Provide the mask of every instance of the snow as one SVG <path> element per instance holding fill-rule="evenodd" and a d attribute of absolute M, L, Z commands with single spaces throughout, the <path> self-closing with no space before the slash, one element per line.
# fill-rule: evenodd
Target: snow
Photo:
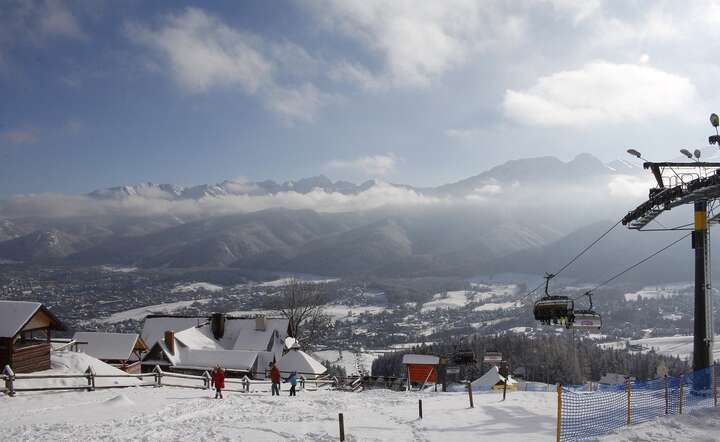
<path fill-rule="evenodd" d="M 520 306 L 520 303 L 514 302 L 504 302 L 500 303 L 488 303 L 477 307 L 473 310 L 477 312 L 486 311 L 491 311 L 500 310 L 518 307 Z"/>
<path fill-rule="evenodd" d="M 181 284 L 174 287 L 171 291 L 171 293 L 184 293 L 202 291 L 215 292 L 224 290 L 222 286 L 217 285 L 205 282 L 195 282 L 191 283 Z"/>
<path fill-rule="evenodd" d="M 47 440 L 146 440 L 163 441 L 186 440 L 229 440 L 270 441 L 293 440 L 338 441 L 338 413 L 343 413 L 347 441 L 383 441 L 406 442 L 419 440 L 448 442 L 474 440 L 490 440 L 501 442 L 523 440 L 552 441 L 555 434 L 555 393 L 511 392 L 504 403 L 498 393 L 475 394 L 475 408 L 468 408 L 466 393 L 400 392 L 379 389 L 355 393 L 325 390 L 315 391 L 300 390 L 296 398 L 289 398 L 285 392 L 279 397 L 270 396 L 269 392 L 234 393 L 226 391 L 224 400 L 211 399 L 213 393 L 209 391 L 164 387 L 159 388 L 145 387 L 119 390 L 100 390 L 93 392 L 68 392 L 38 395 L 20 394 L 14 398 L 0 397 L 4 441 Z M 417 418 L 418 398 L 423 400 L 423 420 Z"/>
<path fill-rule="evenodd" d="M 435 365 L 439 364 L 439 356 L 426 355 L 408 354 L 404 354 L 402 360 L 402 364 L 424 364 Z"/>
<path fill-rule="evenodd" d="M 144 318 L 149 315 L 156 314 L 169 314 L 174 312 L 191 306 L 196 303 L 207 304 L 211 299 L 205 298 L 206 299 L 201 299 L 151 305 L 115 313 L 108 317 L 95 322 L 110 324 L 133 319 L 138 320 Z"/>
<path fill-rule="evenodd" d="M 437 309 L 454 309 L 461 308 L 472 302 L 480 303 L 495 298 L 505 298 L 516 293 L 518 287 L 514 285 L 494 285 L 476 283 L 472 283 L 473 290 L 463 290 L 442 292 L 434 294 L 432 300 L 424 304 L 422 308 L 422 312 L 428 312 Z M 492 307 L 486 310 L 492 310 Z"/>
<path fill-rule="evenodd" d="M 336 282 L 340 280 L 338 278 L 324 279 L 306 279 L 291 277 L 288 277 L 264 282 L 256 285 L 259 287 L 281 287 L 286 286 L 292 282 L 292 281 L 297 280 L 303 283 L 309 283 L 322 284 Z"/>
<path fill-rule="evenodd" d="M 116 273 L 130 273 L 138 271 L 138 267 L 121 267 L 117 266 L 103 265 L 104 266 L 100 266 L 100 269 L 104 271 Z"/>
<path fill-rule="evenodd" d="M 113 333 L 91 332 L 77 332 L 72 338 L 79 342 L 85 342 L 88 344 L 79 344 L 79 350 L 98 359 L 113 360 L 129 360 L 139 335 L 130 333 Z"/>
<path fill-rule="evenodd" d="M 91 365 L 96 375 L 125 375 L 126 373 L 112 366 L 90 356 L 86 354 L 67 351 L 57 351 L 51 353 L 51 369 L 32 373 L 33 375 L 50 374 L 83 374 Z M 15 384 L 15 388 L 33 388 L 79 386 L 87 386 L 87 379 L 82 378 L 72 379 L 16 379 Z M 139 380 L 135 378 L 96 378 L 95 383 L 97 387 L 124 385 L 122 386 L 135 386 L 140 384 Z M 28 394 L 20 392 L 21 395 Z"/>
<path fill-rule="evenodd" d="M 324 350 L 314 352 L 313 355 L 318 361 L 327 361 L 333 364 L 343 367 L 348 375 L 355 375 L 364 372 L 370 373 L 373 361 L 386 352 L 382 350 L 365 350 L 359 351 L 345 350 L 341 352 L 337 350 Z"/>
<path fill-rule="evenodd" d="M 648 351 L 653 348 L 659 354 L 667 356 L 677 356 L 685 360 L 690 360 L 693 353 L 693 336 L 673 336 L 671 337 L 660 337 L 639 339 L 630 341 L 630 345 L 638 345 L 643 347 L 643 351 Z M 624 349 L 626 346 L 626 341 L 616 341 L 607 343 L 599 344 L 600 347 L 607 348 Z M 720 359 L 720 336 L 716 335 L 714 338 L 713 359 Z"/>
<path fill-rule="evenodd" d="M 380 306 L 351 306 L 343 304 L 329 304 L 324 307 L 324 312 L 335 320 L 345 320 L 361 314 L 378 314 L 388 310 L 384 307 Z"/>
<path fill-rule="evenodd" d="M 613 434 L 600 439 L 605 442 L 618 442 L 622 441 L 645 442 L 668 441 L 692 441 L 701 442 L 720 441 L 720 408 L 710 408 L 706 409 L 694 410 L 687 414 L 672 416 L 663 416 L 649 422 L 621 429 Z"/>
<path fill-rule="evenodd" d="M 686 283 L 677 283 L 675 284 L 671 284 L 660 286 L 652 286 L 644 287 L 640 290 L 636 292 L 626 293 L 624 296 L 626 301 L 636 301 L 640 296 L 644 299 L 653 299 L 663 297 L 669 297 L 684 294 L 692 294 L 694 290 L 694 285 Z"/>
<path fill-rule="evenodd" d="M 200 325 L 202 323 L 207 322 L 207 318 L 193 317 L 156 317 L 152 318 L 146 318 L 143 325 L 141 336 L 146 345 L 150 348 L 164 337 L 164 331 L 179 331 Z"/>
<path fill-rule="evenodd" d="M 13 301 L 0 301 L 0 337 L 14 337 L 20 330 L 32 317 L 40 308 L 41 304 L 37 302 Z"/>

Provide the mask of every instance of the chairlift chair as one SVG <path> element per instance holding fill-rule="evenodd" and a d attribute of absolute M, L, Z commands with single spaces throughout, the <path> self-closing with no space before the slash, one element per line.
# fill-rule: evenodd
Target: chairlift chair
<path fill-rule="evenodd" d="M 454 365 L 472 365 L 477 363 L 477 360 L 475 354 L 470 348 L 464 348 L 459 350 L 455 351 L 452 357 L 452 361 Z"/>
<path fill-rule="evenodd" d="M 589 309 L 577 310 L 573 312 L 570 323 L 572 328 L 580 330 L 599 330 L 602 326 L 602 320 L 601 315 L 593 310 L 592 295 L 589 291 L 583 295 L 588 297 L 590 305 Z"/>
<path fill-rule="evenodd" d="M 551 295 L 548 293 L 549 281 L 555 276 L 551 274 L 546 274 L 545 295 L 539 300 L 535 302 L 533 312 L 536 320 L 545 325 L 564 325 L 568 328 L 574 311 L 574 304 L 573 300 L 566 296 L 556 295 Z"/>

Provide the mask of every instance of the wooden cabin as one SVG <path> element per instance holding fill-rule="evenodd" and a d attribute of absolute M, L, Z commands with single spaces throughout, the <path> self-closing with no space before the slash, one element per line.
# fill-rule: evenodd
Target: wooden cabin
<path fill-rule="evenodd" d="M 128 373 L 136 374 L 141 372 L 141 362 L 148 349 L 141 337 L 137 334 L 129 333 L 82 332 L 77 332 L 72 339 L 77 342 L 78 351 L 85 353 L 124 371 Z"/>
<path fill-rule="evenodd" d="M 44 306 L 37 302 L 13 301 L 0 301 L 0 368 L 9 365 L 15 373 L 28 373 L 50 369 L 51 336 L 53 331 L 60 331 L 65 330 L 65 326 Z"/>

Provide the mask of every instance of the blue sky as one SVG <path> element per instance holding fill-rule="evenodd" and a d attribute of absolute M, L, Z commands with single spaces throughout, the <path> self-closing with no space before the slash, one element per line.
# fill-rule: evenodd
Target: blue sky
<path fill-rule="evenodd" d="M 607 161 L 624 156 L 624 149 L 634 146 L 653 159 L 674 156 L 679 148 L 704 146 L 709 131 L 707 117 L 717 103 L 716 29 L 720 23 L 720 5 L 714 2 L 673 2 L 533 1 L 513 3 L 461 0 L 439 2 L 298 0 L 282 2 L 70 2 L 44 1 L 2 2 L 0 14 L 0 195 L 54 192 L 81 193 L 104 187 L 147 181 L 188 185 L 234 178 L 287 180 L 320 174 L 357 181 L 373 178 L 425 187 L 461 179 L 510 159 L 551 154 L 565 160 L 587 151 Z"/>

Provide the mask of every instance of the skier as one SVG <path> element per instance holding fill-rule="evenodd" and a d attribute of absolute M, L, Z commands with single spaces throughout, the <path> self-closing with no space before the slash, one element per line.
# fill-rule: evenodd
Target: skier
<path fill-rule="evenodd" d="M 272 396 L 280 395 L 280 390 L 281 374 L 279 369 L 275 363 L 273 363 L 270 373 L 271 382 L 272 382 L 271 388 L 272 392 Z"/>
<path fill-rule="evenodd" d="M 213 371 L 211 381 L 211 386 L 215 386 L 216 392 L 215 399 L 223 399 L 222 390 L 224 387 L 225 376 L 224 369 L 218 364 Z"/>
<path fill-rule="evenodd" d="M 297 375 L 297 371 L 293 371 L 288 377 L 286 380 L 286 382 L 290 383 L 291 386 L 289 396 L 296 396 Z"/>

